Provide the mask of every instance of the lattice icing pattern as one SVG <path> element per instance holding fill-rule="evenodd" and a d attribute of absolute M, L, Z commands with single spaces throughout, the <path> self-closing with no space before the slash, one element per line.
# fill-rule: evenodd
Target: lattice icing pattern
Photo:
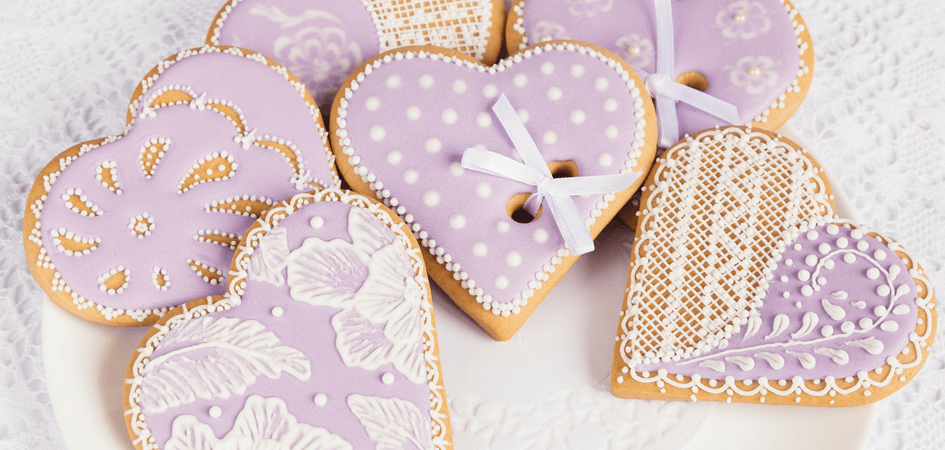
<path fill-rule="evenodd" d="M 829 406 L 860 404 L 888 395 L 911 378 L 924 361 L 934 332 L 934 297 L 923 272 L 892 240 L 868 228 L 834 218 L 829 187 L 815 160 L 792 144 L 768 133 L 739 128 L 706 131 L 675 146 L 659 161 L 644 191 L 638 234 L 629 275 L 626 302 L 618 332 L 612 385 L 616 395 L 637 397 L 788 403 Z"/>
<path fill-rule="evenodd" d="M 194 300 L 168 314 L 146 335 L 131 362 L 124 392 L 128 429 L 138 449 L 213 448 L 218 442 L 237 439 L 245 443 L 278 442 L 287 446 L 300 441 L 317 448 L 351 449 L 411 443 L 419 449 L 444 449 L 450 447 L 451 434 L 439 364 L 432 304 L 419 246 L 390 211 L 365 197 L 334 189 L 296 195 L 272 208 L 251 227 L 235 255 L 226 296 Z"/>
<path fill-rule="evenodd" d="M 501 45 L 504 8 L 497 0 L 437 0 L 421 2 L 408 2 L 389 0 L 327 0 L 311 2 L 295 2 L 283 0 L 231 0 L 218 14 L 208 34 L 207 42 L 214 45 L 239 45 L 269 54 L 303 80 L 326 115 L 337 91 L 348 75 L 364 61 L 380 53 L 400 47 L 418 45 L 434 45 L 458 51 L 490 64 L 495 61 Z"/>
<path fill-rule="evenodd" d="M 229 261 L 239 236 L 260 212 L 280 199 L 321 183 L 334 183 L 331 161 L 314 104 L 287 79 L 283 69 L 238 51 L 208 48 L 183 53 L 160 65 L 142 84 L 130 107 L 129 124 L 124 134 L 75 146 L 51 161 L 34 185 L 24 227 L 28 231 L 27 248 L 35 278 L 60 305 L 84 318 L 110 324 L 131 325 L 155 320 L 160 314 L 198 294 L 222 294 Z M 229 70 L 242 75 L 229 83 L 216 79 L 216 87 L 206 92 L 216 75 Z M 283 113 L 272 114 L 270 102 L 281 102 Z M 256 131 L 255 125 L 278 132 L 278 136 Z M 207 93 L 232 94 L 231 100 Z M 242 92 L 251 85 L 256 93 Z"/>

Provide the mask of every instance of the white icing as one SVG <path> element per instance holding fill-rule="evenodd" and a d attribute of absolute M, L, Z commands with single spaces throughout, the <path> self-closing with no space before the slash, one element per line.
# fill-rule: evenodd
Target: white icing
<path fill-rule="evenodd" d="M 310 225 L 315 229 L 319 229 L 323 227 L 325 223 L 325 221 L 322 217 L 318 216 L 314 216 L 310 221 Z M 287 251 L 287 246 L 286 249 Z"/>
<path fill-rule="evenodd" d="M 380 100 L 375 96 L 373 96 L 368 98 L 365 102 L 365 108 L 369 111 L 376 111 L 380 108 L 381 104 Z"/>
<path fill-rule="evenodd" d="M 236 419 L 233 426 L 222 439 L 217 438 L 210 427 L 191 415 L 182 415 L 175 418 L 172 425 L 171 436 L 163 446 L 163 450 L 216 450 L 226 448 L 234 448 L 233 443 L 239 442 L 240 448 L 295 448 L 296 444 L 303 443 L 308 447 L 329 450 L 352 450 L 353 446 L 339 436 L 332 434 L 325 429 L 299 422 L 288 410 L 284 401 L 278 398 L 264 398 L 257 395 L 249 397 Z"/>
<path fill-rule="evenodd" d="M 467 222 L 465 216 L 461 214 L 455 214 L 450 217 L 449 221 L 450 227 L 456 230 L 460 230 L 464 228 Z"/>
<path fill-rule="evenodd" d="M 724 373 L 725 367 L 725 363 L 721 361 L 715 360 L 705 360 L 698 365 L 701 367 L 708 368 L 716 372 L 720 373 Z"/>
<path fill-rule="evenodd" d="M 874 338 L 873 336 L 869 336 L 869 337 L 862 339 L 851 341 L 846 342 L 846 345 L 862 348 L 872 355 L 878 355 L 883 352 L 884 346 L 883 342 L 879 340 Z"/>
<path fill-rule="evenodd" d="M 549 235 L 545 229 L 541 228 L 536 228 L 532 234 L 533 240 L 537 243 L 541 244 L 547 242 Z"/>
<path fill-rule="evenodd" d="M 258 375 L 264 375 L 272 379 L 278 379 L 284 371 L 302 381 L 308 380 L 311 375 L 310 363 L 301 351 L 283 344 L 277 336 L 258 321 L 233 318 L 218 318 L 210 316 L 184 322 L 168 332 L 163 341 L 164 346 L 171 346 L 178 342 L 187 344 L 172 351 L 152 358 L 142 372 L 140 402 L 142 412 L 146 414 L 156 414 L 203 399 L 223 399 L 244 392 L 247 387 L 255 383 Z M 196 356 L 192 352 L 203 351 Z"/>
<path fill-rule="evenodd" d="M 730 356 L 723 359 L 729 362 L 735 364 L 739 366 L 741 370 L 745 371 L 749 371 L 753 369 L 755 364 L 754 360 L 750 357 L 744 356 Z"/>
<path fill-rule="evenodd" d="M 449 108 L 444 110 L 441 116 L 444 123 L 449 125 L 457 123 L 458 118 L 458 113 L 453 109 Z"/>
<path fill-rule="evenodd" d="M 848 353 L 842 350 L 837 349 L 825 348 L 815 348 L 813 351 L 818 354 L 826 356 L 832 359 L 835 364 L 841 365 L 846 365 L 849 361 L 849 357 Z"/>
<path fill-rule="evenodd" d="M 821 304 L 824 310 L 833 320 L 837 321 L 841 320 L 845 317 L 846 313 L 844 309 L 837 305 L 832 304 L 826 299 L 822 299 Z"/>
<path fill-rule="evenodd" d="M 389 373 L 384 373 L 381 378 L 383 383 L 386 385 L 391 385 L 395 382 L 395 378 L 393 374 L 388 372 Z"/>
<path fill-rule="evenodd" d="M 286 266 L 286 259 L 289 253 L 286 228 L 276 227 L 260 239 L 259 243 L 254 256 L 250 261 L 248 273 L 250 279 L 264 281 L 276 286 L 282 286 L 284 282 L 283 270 Z"/>
<path fill-rule="evenodd" d="M 812 332 L 817 325 L 819 320 L 819 316 L 815 313 L 810 311 L 805 313 L 802 320 L 802 325 L 800 329 L 791 335 L 791 337 L 797 339 L 805 336 Z"/>
<path fill-rule="evenodd" d="M 440 201 L 440 197 L 439 193 L 433 190 L 429 190 L 423 194 L 423 201 L 426 206 L 430 207 L 434 207 L 438 205 Z"/>
<path fill-rule="evenodd" d="M 496 288 L 500 289 L 504 289 L 508 287 L 509 285 L 509 279 L 505 276 L 501 275 L 496 278 L 494 283 Z"/>
<path fill-rule="evenodd" d="M 208 414 L 211 418 L 219 418 L 222 414 L 222 409 L 218 406 L 214 406 L 209 409 Z"/>
<path fill-rule="evenodd" d="M 404 181 L 410 184 L 414 184 L 419 180 L 419 175 L 417 171 L 413 169 L 409 169 L 404 172 Z"/>
<path fill-rule="evenodd" d="M 476 186 L 476 195 L 482 198 L 487 198 L 491 195 L 492 191 L 491 185 L 486 182 L 479 182 Z"/>
<path fill-rule="evenodd" d="M 482 112 L 477 115 L 476 120 L 477 125 L 482 128 L 487 128 L 492 125 L 492 115 L 486 112 Z"/>
<path fill-rule="evenodd" d="M 377 125 L 372 127 L 369 131 L 369 135 L 372 140 L 376 142 L 382 141 L 386 136 L 386 130 L 382 127 Z"/>
<path fill-rule="evenodd" d="M 760 329 L 762 322 L 762 318 L 758 314 L 749 316 L 745 334 L 743 339 L 746 340 L 750 338 L 756 334 Z"/>
<path fill-rule="evenodd" d="M 571 66 L 570 70 L 570 74 L 574 77 L 582 77 L 585 72 L 585 68 L 580 65 L 576 64 Z"/>
<path fill-rule="evenodd" d="M 327 404 L 327 395 L 323 393 L 317 393 L 313 398 L 313 403 L 317 406 L 323 406 Z"/>
<path fill-rule="evenodd" d="M 350 394 L 347 399 L 347 404 L 350 410 L 364 427 L 370 439 L 377 443 L 375 450 L 396 450 L 408 447 L 409 444 L 420 450 L 433 450 L 431 435 L 430 423 L 416 406 L 406 401 L 396 398 L 382 398 Z"/>
<path fill-rule="evenodd" d="M 422 112 L 420 108 L 416 106 L 409 106 L 406 111 L 406 115 L 409 120 L 415 121 L 420 119 Z"/>
<path fill-rule="evenodd" d="M 821 329 L 821 333 L 824 337 L 828 337 L 832 336 L 834 332 L 834 328 L 830 325 L 826 325 Z"/>
<path fill-rule="evenodd" d="M 555 144 L 557 141 L 557 136 L 556 132 L 552 131 L 548 130 L 550 131 L 546 131 L 542 136 L 542 139 L 544 143 L 551 145 Z"/>
<path fill-rule="evenodd" d="M 800 363 L 804 369 L 813 369 L 816 365 L 816 358 L 808 353 L 787 351 L 787 353 L 798 358 Z"/>
<path fill-rule="evenodd" d="M 556 101 L 560 100 L 563 96 L 563 92 L 560 88 L 556 87 L 552 87 L 548 89 L 547 94 L 548 99 L 552 101 Z"/>
<path fill-rule="evenodd" d="M 466 91 L 467 87 L 467 86 L 466 82 L 460 79 L 453 81 L 453 83 L 452 88 L 454 93 L 458 94 L 462 94 Z"/>
<path fill-rule="evenodd" d="M 765 337 L 765 340 L 778 336 L 788 328 L 790 324 L 790 320 L 788 316 L 784 314 L 778 314 L 774 319 L 773 328 L 770 334 Z"/>
<path fill-rule="evenodd" d="M 611 139 L 616 139 L 619 135 L 619 129 L 614 125 L 610 125 L 605 128 L 605 136 Z"/>
<path fill-rule="evenodd" d="M 425 89 L 429 89 L 433 87 L 435 81 L 433 76 L 428 74 L 424 74 L 418 80 L 420 87 Z"/>
<path fill-rule="evenodd" d="M 450 164 L 449 169 L 451 174 L 456 177 L 459 177 L 463 175 L 465 170 L 459 162 L 455 162 Z"/>
<path fill-rule="evenodd" d="M 904 304 L 900 304 L 893 308 L 892 313 L 895 315 L 904 315 L 909 313 L 910 312 L 910 308 L 908 305 Z"/>
<path fill-rule="evenodd" d="M 887 332 L 895 332 L 899 329 L 899 325 L 896 321 L 888 320 L 881 323 L 880 328 L 881 330 Z"/>
<path fill-rule="evenodd" d="M 474 255 L 481 257 L 483 257 L 487 255 L 487 245 L 483 243 L 480 242 L 473 245 L 473 251 Z"/>
<path fill-rule="evenodd" d="M 570 113 L 569 118 L 573 124 L 578 125 L 583 124 L 585 121 L 587 116 L 583 111 L 579 110 L 575 110 Z"/>
<path fill-rule="evenodd" d="M 603 167 L 607 168 L 612 166 L 614 161 L 613 156 L 607 153 L 604 153 L 600 155 L 598 159 L 598 163 Z"/>
<path fill-rule="evenodd" d="M 604 101 L 603 107 L 604 106 L 605 111 L 609 112 L 613 112 L 617 110 L 619 107 L 619 103 L 613 98 L 609 98 Z"/>
<path fill-rule="evenodd" d="M 506 256 L 506 263 L 511 267 L 518 267 L 522 262 L 522 258 L 519 253 L 515 251 L 510 251 Z"/>
<path fill-rule="evenodd" d="M 603 78 L 597 78 L 599 79 L 595 80 L 594 86 L 596 90 L 601 91 L 605 91 L 607 90 L 609 86 L 609 82 L 607 79 Z"/>
<path fill-rule="evenodd" d="M 512 82 L 514 86 L 519 88 L 523 88 L 527 85 L 528 81 L 528 76 L 524 73 L 519 73 L 513 76 Z"/>
<path fill-rule="evenodd" d="M 767 352 L 758 352 L 753 355 L 764 360 L 769 364 L 771 368 L 775 370 L 779 370 L 783 368 L 784 364 L 784 358 L 778 354 Z"/>

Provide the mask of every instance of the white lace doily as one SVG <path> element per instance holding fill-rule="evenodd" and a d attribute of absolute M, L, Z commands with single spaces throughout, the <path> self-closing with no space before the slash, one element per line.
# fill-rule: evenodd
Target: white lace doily
<path fill-rule="evenodd" d="M 124 110 L 139 78 L 164 57 L 202 44 L 207 27 L 223 1 L 65 0 L 4 0 L 0 12 L 0 210 L 0 449 L 64 449 L 46 390 L 40 339 L 43 294 L 30 277 L 23 254 L 21 227 L 25 198 L 39 168 L 55 155 L 76 143 L 120 132 L 124 122 Z M 812 31 L 816 57 L 814 82 L 808 98 L 792 120 L 851 201 L 858 217 L 866 224 L 891 234 L 921 261 L 935 285 L 945 293 L 945 143 L 945 99 L 939 78 L 945 69 L 945 1 L 891 2 L 887 0 L 794 0 Z M 937 449 L 945 439 L 945 354 L 940 341 L 925 367 L 913 383 L 880 404 L 880 415 L 869 441 L 869 449 Z M 547 408 L 581 409 L 589 399 L 576 394 L 548 402 Z M 486 425 L 504 414 L 542 418 L 532 411 L 482 411 Z M 589 436 L 615 419 L 581 423 Z M 481 414 L 454 404 L 458 418 Z M 475 449 L 475 437 L 458 431 L 457 441 L 470 440 Z M 676 412 L 655 411 L 673 417 Z"/>

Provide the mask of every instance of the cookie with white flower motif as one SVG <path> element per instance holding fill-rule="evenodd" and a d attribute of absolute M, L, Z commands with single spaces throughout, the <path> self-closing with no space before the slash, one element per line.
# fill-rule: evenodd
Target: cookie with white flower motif
<path fill-rule="evenodd" d="M 118 326 L 146 325 L 155 322 L 164 312 L 197 296 L 223 294 L 226 271 L 238 240 L 257 215 L 277 201 L 314 187 L 339 184 L 318 109 L 300 82 L 280 65 L 256 53 L 236 48 L 205 47 L 182 52 L 160 63 L 140 82 L 129 106 L 125 131 L 119 135 L 78 144 L 58 155 L 39 173 L 30 193 L 24 218 L 24 245 L 32 275 L 53 301 L 68 311 L 87 320 Z"/>
<path fill-rule="evenodd" d="M 544 40 L 557 39 L 574 39 L 589 42 L 611 50 L 642 73 L 655 74 L 660 50 L 657 37 L 657 4 L 664 1 L 671 12 L 673 65 L 669 79 L 737 107 L 737 122 L 730 123 L 695 107 L 684 100 L 677 101 L 676 108 L 679 125 L 679 137 L 719 125 L 750 125 L 756 128 L 774 130 L 787 121 L 804 100 L 811 82 L 814 57 L 810 35 L 802 18 L 789 0 L 714 0 L 692 1 L 646 0 L 517 0 L 512 7 L 506 30 L 510 54 Z M 649 79 L 647 86 L 654 96 L 659 87 Z M 675 142 L 665 142 L 660 147 L 667 148 Z"/>
<path fill-rule="evenodd" d="M 631 259 L 627 295 L 617 336 L 612 374 L 612 393 L 621 397 L 674 400 L 702 400 L 830 406 L 848 406 L 872 402 L 892 394 L 914 377 L 928 357 L 936 328 L 935 298 L 923 268 L 896 242 L 879 232 L 836 217 L 826 177 L 813 158 L 789 141 L 765 131 L 736 127 L 705 131 L 678 143 L 659 159 L 644 187 L 640 219 Z"/>
<path fill-rule="evenodd" d="M 240 448 L 333 449 L 392 448 L 444 449 L 450 447 L 451 432 L 440 366 L 431 298 L 419 245 L 405 224 L 387 208 L 363 196 L 334 188 L 299 194 L 273 207 L 250 227 L 232 261 L 226 296 L 195 300 L 166 314 L 143 338 L 128 367 L 124 391 L 126 422 L 131 439 L 139 450 L 210 450 L 239 441 Z"/>
<path fill-rule="evenodd" d="M 384 201 L 406 220 L 428 251 L 424 252 L 432 279 L 495 339 L 510 339 L 586 248 L 567 242 L 566 231 L 584 231 L 587 243 L 603 229 L 642 181 L 655 152 L 655 119 L 651 102 L 633 71 L 608 51 L 585 43 L 562 41 L 543 44 L 488 67 L 464 55 L 432 46 L 397 50 L 370 60 L 350 77 L 334 103 L 330 130 L 341 173 L 353 189 Z M 536 177 L 529 182 L 470 167 L 470 153 Z M 631 180 L 618 187 L 595 191 L 587 189 L 598 180 L 630 176 Z M 570 210 L 557 206 L 550 190 L 561 179 L 560 195 L 573 202 Z M 542 206 L 537 215 L 527 213 L 530 197 Z"/>
<path fill-rule="evenodd" d="M 351 72 L 366 60 L 386 51 L 409 45 L 436 45 L 460 51 L 488 64 L 494 63 L 502 46 L 505 10 L 502 0 L 438 0 L 419 2 L 407 2 L 390 0 L 230 0 L 215 17 L 207 36 L 207 43 L 213 45 L 235 45 L 260 51 L 285 65 L 305 83 L 327 119 L 329 108 L 340 86 Z"/>

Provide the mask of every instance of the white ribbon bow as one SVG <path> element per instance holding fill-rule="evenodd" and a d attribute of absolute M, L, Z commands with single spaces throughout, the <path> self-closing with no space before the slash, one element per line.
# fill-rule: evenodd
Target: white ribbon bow
<path fill-rule="evenodd" d="M 524 161 L 524 164 L 502 155 L 473 147 L 464 151 L 461 164 L 464 168 L 506 178 L 537 187 L 537 192 L 528 198 L 524 206 L 529 213 L 535 216 L 543 200 L 547 197 L 549 207 L 567 247 L 577 256 L 594 250 L 593 240 L 571 196 L 616 192 L 628 188 L 642 173 L 638 172 L 608 175 L 554 179 L 535 143 L 506 97 L 502 95 L 492 109 Z"/>
<path fill-rule="evenodd" d="M 654 0 L 656 11 L 657 39 L 656 37 L 657 58 L 656 73 L 650 74 L 636 67 L 632 67 L 643 80 L 648 91 L 655 100 L 660 132 L 659 146 L 665 148 L 669 147 L 679 140 L 678 120 L 675 101 L 683 102 L 721 119 L 729 124 L 740 124 L 737 108 L 731 104 L 693 88 L 674 81 L 674 42 L 671 0 Z"/>

